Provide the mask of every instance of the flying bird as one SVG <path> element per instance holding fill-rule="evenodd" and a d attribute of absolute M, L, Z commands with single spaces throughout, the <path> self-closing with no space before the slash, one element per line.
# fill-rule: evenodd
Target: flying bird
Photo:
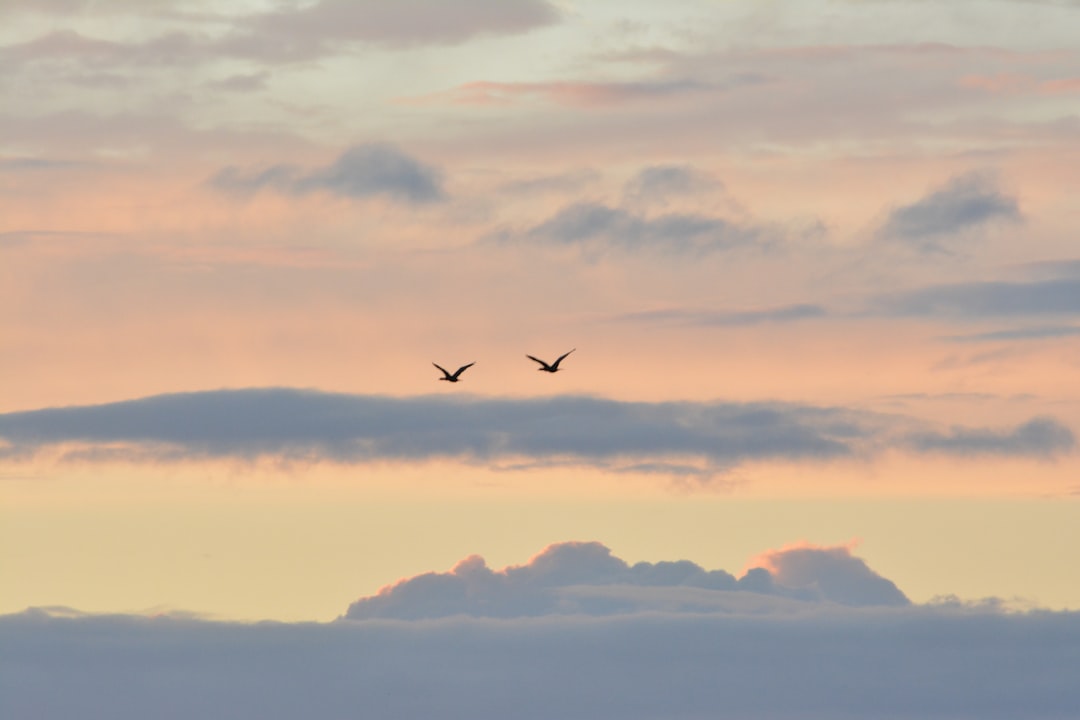
<path fill-rule="evenodd" d="M 559 371 L 559 363 L 575 350 L 577 349 L 575 348 L 557 358 L 553 363 L 549 364 L 540 359 L 530 355 L 526 355 L 526 357 L 540 364 L 542 366 L 537 370 L 552 373 Z"/>
<path fill-rule="evenodd" d="M 458 382 L 461 374 L 470 367 L 476 363 L 473 362 L 460 367 L 457 371 L 451 374 L 446 369 L 435 363 L 431 363 L 443 373 L 444 377 L 438 378 L 438 380 L 454 383 Z"/>

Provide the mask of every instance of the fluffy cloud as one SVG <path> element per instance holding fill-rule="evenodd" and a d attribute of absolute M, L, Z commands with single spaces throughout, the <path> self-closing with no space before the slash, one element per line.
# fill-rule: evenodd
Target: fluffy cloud
<path fill-rule="evenodd" d="M 253 389 L 166 395 L 94 406 L 43 409 L 0 415 L 0 452 L 0 456 L 24 457 L 46 448 L 67 448 L 70 459 L 175 461 L 200 458 L 255 458 L 267 456 L 345 462 L 458 458 L 474 461 L 560 460 L 616 470 L 624 462 L 693 460 L 719 469 L 759 460 L 821 460 L 869 455 L 888 447 L 920 452 L 1046 457 L 1070 451 L 1076 443 L 1071 430 L 1053 419 L 1039 419 L 1013 429 L 959 428 L 943 431 L 911 419 L 847 409 L 776 403 L 629 402 L 572 396 L 532 399 L 360 396 L 285 389 Z"/>
<path fill-rule="evenodd" d="M 923 249 L 939 249 L 942 239 L 968 229 L 980 227 L 994 221 L 1021 221 L 1022 216 L 1016 199 L 1000 191 L 991 177 L 980 173 L 971 173 L 953 179 L 945 186 L 928 194 L 914 203 L 893 209 L 880 232 L 886 238 L 903 240 Z"/>
<path fill-rule="evenodd" d="M 882 577 L 869 568 L 864 561 L 852 555 L 850 546 L 816 547 L 806 544 L 800 544 L 765 553 L 754 561 L 769 572 L 780 587 L 813 588 L 826 600 L 851 606 L 896 606 L 908 604 L 908 600 L 893 582 Z"/>
<path fill-rule="evenodd" d="M 447 573 L 430 573 L 403 580 L 351 605 L 344 617 L 348 619 L 426 619 L 459 616 L 502 618 L 553 615 L 611 615 L 651 611 L 704 613 L 734 611 L 751 606 L 775 608 L 784 606 L 742 596 L 747 592 L 810 603 L 825 601 L 852 606 L 904 606 L 909 602 L 894 584 L 876 574 L 845 548 L 802 547 L 770 553 L 763 559 L 766 566 L 752 569 L 739 580 L 723 570 L 708 571 L 689 561 L 629 564 L 611 555 L 609 548 L 595 542 L 572 542 L 552 545 L 523 565 L 492 571 L 480 556 L 468 557 Z"/>
<path fill-rule="evenodd" d="M 442 185 L 441 172 L 417 160 L 389 144 L 361 144 L 348 149 L 331 165 L 306 170 L 293 165 L 277 165 L 254 171 L 244 171 L 232 166 L 223 169 L 210 179 L 210 184 L 219 189 L 231 192 L 248 193 L 270 188 L 290 195 L 303 195 L 315 192 L 326 192 L 348 198 L 364 198 L 381 195 L 412 203 L 429 203 L 446 197 Z"/>

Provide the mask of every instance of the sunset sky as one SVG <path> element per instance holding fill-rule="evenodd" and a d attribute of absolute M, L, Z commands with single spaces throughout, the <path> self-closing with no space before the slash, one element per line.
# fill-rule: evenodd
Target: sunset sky
<path fill-rule="evenodd" d="M 453 616 L 448 586 L 536 622 L 550 622 L 548 600 L 586 624 L 608 584 L 636 590 L 602 602 L 684 624 L 688 599 L 648 594 L 641 563 L 699 568 L 663 591 L 736 598 L 739 612 L 786 615 L 785 603 L 866 604 L 829 595 L 829 576 L 891 585 L 906 612 L 982 622 L 1004 607 L 1053 610 L 1029 622 L 1063 623 L 1065 638 L 1080 636 L 1080 3 L 1072 0 L 666 0 L 225 0 L 0 0 L 0 634 L 37 640 L 111 613 L 132 624 L 153 613 L 241 637 L 254 619 L 393 645 L 370 620 Z M 619 615 L 594 631 L 648 645 L 648 632 Z M 573 581 L 514 585 L 549 559 Z M 855 610 L 833 618 L 853 637 L 878 621 Z M 550 361 L 573 348 L 556 375 L 539 372 L 527 353 Z M 764 567 L 781 590 L 759 593 L 752 569 Z M 451 385 L 431 363 L 452 369 L 476 362 Z M 740 585 L 713 586 L 720 568 Z M 8 656 L 9 679 L 27 670 Z"/>

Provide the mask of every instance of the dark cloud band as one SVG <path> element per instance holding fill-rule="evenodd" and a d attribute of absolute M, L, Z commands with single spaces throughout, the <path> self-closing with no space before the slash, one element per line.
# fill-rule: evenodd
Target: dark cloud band
<path fill-rule="evenodd" d="M 453 457 L 477 462 L 562 460 L 605 468 L 621 461 L 697 461 L 721 469 L 756 460 L 811 461 L 871 455 L 889 447 L 914 452 L 1041 457 L 1065 453 L 1076 445 L 1072 430 L 1053 419 L 1041 418 L 1014 428 L 954 428 L 944 432 L 915 420 L 848 409 L 777 403 L 630 402 L 575 396 L 532 399 L 361 396 L 289 389 L 247 389 L 164 395 L 94 406 L 55 408 L 0 415 L 0 455 L 23 458 L 46 448 L 65 448 L 69 458 L 162 461 L 214 458 L 252 459 L 269 457 L 353 463 L 381 460 L 419 461 Z"/>

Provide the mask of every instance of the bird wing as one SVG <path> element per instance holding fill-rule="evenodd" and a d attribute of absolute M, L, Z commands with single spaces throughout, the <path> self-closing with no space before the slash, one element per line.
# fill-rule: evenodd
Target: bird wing
<path fill-rule="evenodd" d="M 461 367 L 453 374 L 452 378 L 457 378 L 467 369 L 475 364 L 475 362 L 464 365 Z"/>
<path fill-rule="evenodd" d="M 527 354 L 526 357 L 538 363 L 544 367 L 542 368 L 548 368 L 550 367 L 547 363 L 540 359 L 533 356 Z"/>
<path fill-rule="evenodd" d="M 552 367 L 558 367 L 559 363 L 570 354 L 576 350 L 576 348 L 562 355 L 553 363 Z"/>
<path fill-rule="evenodd" d="M 452 375 L 445 369 L 436 363 L 431 363 L 442 372 L 447 378 L 452 377 Z"/>

